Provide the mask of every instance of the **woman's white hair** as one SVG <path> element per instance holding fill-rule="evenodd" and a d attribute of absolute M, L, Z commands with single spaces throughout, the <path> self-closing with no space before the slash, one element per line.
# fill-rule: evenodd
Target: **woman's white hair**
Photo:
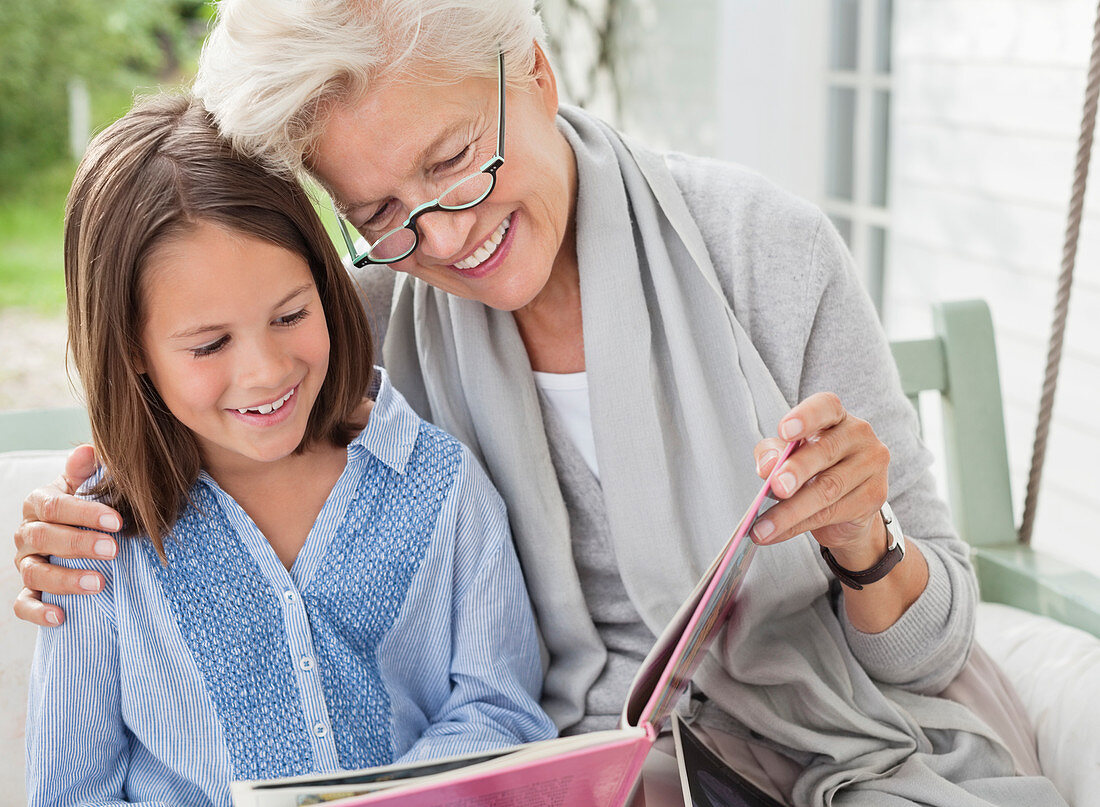
<path fill-rule="evenodd" d="M 455 82 L 470 76 L 496 76 L 496 54 L 503 49 L 510 81 L 531 75 L 534 63 L 534 43 L 543 39 L 542 23 L 531 0 L 219 0 L 215 25 L 203 48 L 194 90 L 235 148 L 285 173 L 301 172 L 324 124 L 324 112 L 334 104 L 356 99 L 381 80 L 396 78 Z"/>

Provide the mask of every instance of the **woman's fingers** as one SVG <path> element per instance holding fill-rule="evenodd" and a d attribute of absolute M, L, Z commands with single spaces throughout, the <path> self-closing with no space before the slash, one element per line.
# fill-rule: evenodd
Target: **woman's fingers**
<path fill-rule="evenodd" d="M 75 493 L 83 483 L 89 479 L 96 470 L 98 466 L 94 448 L 91 444 L 83 444 L 76 447 L 67 457 L 62 476 L 65 483 L 65 493 Z"/>
<path fill-rule="evenodd" d="M 759 519 L 753 529 L 753 538 L 759 543 L 777 543 L 809 530 L 823 546 L 852 549 L 876 540 L 873 517 L 886 499 L 889 451 L 879 440 L 868 423 L 847 413 L 835 395 L 822 393 L 810 397 L 792 409 L 780 422 L 780 433 L 786 439 L 804 439 L 803 444 L 777 469 L 772 488 L 780 502 Z M 774 462 L 772 441 L 764 440 L 756 448 L 757 469 L 769 471 Z"/>
<path fill-rule="evenodd" d="M 101 503 L 79 498 L 73 495 L 95 470 L 96 462 L 93 448 L 87 444 L 76 448 L 68 457 L 63 473 L 52 483 L 32 491 L 23 502 L 23 521 L 14 536 L 16 552 L 15 563 L 19 569 L 25 558 L 32 554 L 107 559 L 113 557 L 117 549 L 114 540 L 101 532 L 114 532 L 121 528 L 121 518 L 115 510 Z M 88 533 L 83 530 L 95 530 L 100 532 Z"/>
<path fill-rule="evenodd" d="M 868 423 L 850 416 L 832 428 L 812 435 L 787 459 L 779 470 L 773 484 L 779 498 L 791 498 L 805 483 L 846 462 L 845 475 L 854 474 L 860 477 L 859 481 L 887 468 L 889 463 L 889 451 L 877 438 Z M 839 479 L 832 475 L 826 475 L 818 481 L 822 495 L 827 494 L 831 488 L 837 488 L 834 500 L 851 488 L 839 489 Z"/>
<path fill-rule="evenodd" d="M 779 436 L 788 442 L 798 439 L 810 439 L 816 434 L 840 424 L 848 415 L 839 398 L 834 393 L 824 392 L 812 395 L 792 408 L 780 421 L 778 427 Z"/>
<path fill-rule="evenodd" d="M 758 443 L 754 448 L 754 454 L 757 474 L 763 479 L 769 475 L 776 461 L 786 446 L 786 442 L 777 438 L 766 438 Z"/>
<path fill-rule="evenodd" d="M 51 565 L 46 557 L 111 559 L 117 552 L 117 545 L 113 537 L 104 533 L 117 531 L 121 526 L 121 519 L 116 511 L 100 503 L 82 499 L 73 495 L 97 467 L 92 446 L 80 446 L 69 455 L 63 473 L 54 482 L 33 491 L 23 502 L 23 521 L 14 533 L 15 563 L 25 587 L 13 603 L 13 610 L 19 618 L 42 626 L 59 624 L 65 620 L 62 609 L 42 602 L 40 592 L 55 594 L 93 593 L 102 589 L 103 577 L 97 572 Z"/>
<path fill-rule="evenodd" d="M 776 491 L 785 498 L 769 509 L 753 528 L 753 537 L 759 543 L 777 543 L 807 531 L 817 531 L 841 525 L 862 526 L 869 513 L 876 512 L 885 498 L 875 503 L 879 490 L 875 481 L 858 462 L 847 460 L 825 470 L 801 484 L 793 495 Z"/>
<path fill-rule="evenodd" d="M 15 532 L 16 566 L 20 573 L 24 586 L 36 592 L 46 591 L 52 594 L 95 593 L 102 588 L 104 578 L 97 572 L 67 568 L 50 564 L 45 556 L 73 558 L 113 558 L 118 546 L 111 537 L 103 533 L 43 522 L 25 522 Z M 36 619 L 32 619 L 38 624 L 45 624 Z"/>
<path fill-rule="evenodd" d="M 32 556 L 53 556 L 67 558 L 110 559 L 114 557 L 118 545 L 113 537 L 102 532 L 83 529 L 66 525 L 41 521 L 23 522 L 15 533 L 16 553 L 16 565 L 19 569 L 26 558 Z"/>
<path fill-rule="evenodd" d="M 64 472 L 52 483 L 32 491 L 23 502 L 23 523 L 38 521 L 113 532 L 121 528 L 121 519 L 116 511 L 101 503 L 78 498 L 73 494 L 87 479 L 95 469 L 94 456 L 90 446 L 80 446 L 72 452 L 67 460 Z"/>
<path fill-rule="evenodd" d="M 20 571 L 24 586 L 34 592 L 46 592 L 57 595 L 68 594 L 86 594 L 98 592 L 103 587 L 103 576 L 97 572 L 83 569 L 73 569 L 57 565 L 51 564 L 38 555 L 30 555 L 21 562 Z"/>
<path fill-rule="evenodd" d="M 24 588 L 18 595 L 13 604 L 13 611 L 19 619 L 44 627 L 59 625 L 64 621 L 65 616 L 62 609 L 45 604 L 41 600 L 39 592 Z"/>

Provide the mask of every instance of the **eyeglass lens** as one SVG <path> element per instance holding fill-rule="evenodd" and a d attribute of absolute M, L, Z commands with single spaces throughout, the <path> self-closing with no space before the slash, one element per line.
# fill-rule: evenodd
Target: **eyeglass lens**
<path fill-rule="evenodd" d="M 448 189 L 438 198 L 437 204 L 445 211 L 456 211 L 471 207 L 485 198 L 492 188 L 494 180 L 493 174 L 481 172 L 465 178 Z M 371 259 L 384 261 L 397 259 L 406 255 L 414 249 L 416 244 L 416 236 L 411 228 L 403 227 L 388 232 L 375 242 L 368 254 Z"/>

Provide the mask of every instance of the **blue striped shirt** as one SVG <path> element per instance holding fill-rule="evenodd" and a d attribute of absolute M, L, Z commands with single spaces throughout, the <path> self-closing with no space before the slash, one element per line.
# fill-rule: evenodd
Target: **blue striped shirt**
<path fill-rule="evenodd" d="M 67 610 L 64 626 L 40 630 L 32 672 L 27 727 L 27 788 L 31 805 L 96 804 L 229 805 L 229 781 L 371 766 L 505 746 L 554 736 L 554 726 L 537 704 L 542 672 L 534 623 L 500 498 L 467 448 L 414 414 L 383 373 L 368 427 L 348 446 L 348 462 L 289 572 L 247 514 L 204 472 L 165 546 L 168 565 L 161 564 L 148 538 L 123 540 L 114 561 L 62 561 L 65 565 L 102 571 L 107 584 L 99 594 L 48 598 Z"/>

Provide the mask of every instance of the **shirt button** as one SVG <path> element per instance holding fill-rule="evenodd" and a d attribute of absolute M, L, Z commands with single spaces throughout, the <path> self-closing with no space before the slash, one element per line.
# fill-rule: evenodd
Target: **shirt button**
<path fill-rule="evenodd" d="M 315 736 L 319 737 L 324 737 L 327 733 L 327 728 L 322 722 L 318 722 L 314 724 L 313 729 Z"/>
<path fill-rule="evenodd" d="M 292 589 L 288 589 L 284 591 L 284 596 L 285 600 L 289 603 L 293 602 L 295 599 L 295 593 Z"/>
<path fill-rule="evenodd" d="M 314 668 L 314 659 L 309 656 L 302 656 L 299 663 L 302 670 L 309 671 Z"/>

